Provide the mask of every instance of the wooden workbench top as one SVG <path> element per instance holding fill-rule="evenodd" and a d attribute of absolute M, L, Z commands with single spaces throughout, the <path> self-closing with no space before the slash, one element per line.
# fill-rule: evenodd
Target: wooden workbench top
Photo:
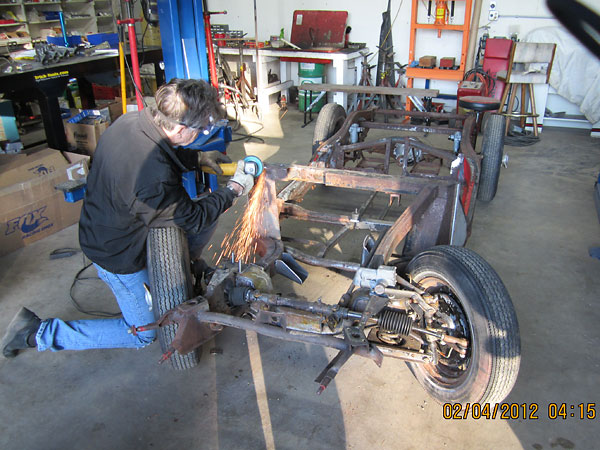
<path fill-rule="evenodd" d="M 406 95 L 422 97 L 437 97 L 440 91 L 436 89 L 399 88 L 392 87 L 374 86 L 344 85 L 336 84 L 319 84 L 305 83 L 298 87 L 301 89 L 315 91 L 326 91 L 350 93 L 361 94 L 361 93 L 368 94 L 391 95 Z"/>

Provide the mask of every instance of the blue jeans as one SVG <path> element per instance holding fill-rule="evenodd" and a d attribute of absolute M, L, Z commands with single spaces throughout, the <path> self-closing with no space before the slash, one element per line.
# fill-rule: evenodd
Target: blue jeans
<path fill-rule="evenodd" d="M 141 326 L 154 321 L 154 315 L 146 301 L 143 283 L 149 284 L 147 269 L 131 274 L 113 274 L 94 264 L 98 272 L 98 276 L 112 289 L 122 313 L 122 318 L 99 319 L 68 321 L 55 318 L 43 320 L 36 336 L 38 350 L 43 351 L 49 349 L 53 351 L 66 350 L 79 350 L 99 348 L 141 348 L 153 342 L 156 336 L 155 330 L 143 332 L 134 335 L 127 332 L 133 326 Z"/>
<path fill-rule="evenodd" d="M 118 303 L 122 313 L 122 318 L 80 320 L 74 321 L 64 321 L 57 318 L 53 318 L 42 321 L 36 337 L 38 351 L 43 351 L 49 349 L 53 351 L 66 350 L 78 350 L 104 348 L 141 348 L 153 342 L 156 337 L 156 330 L 141 332 L 136 335 L 127 332 L 133 326 L 139 326 L 154 322 L 154 315 L 145 299 L 144 283 L 149 284 L 147 269 L 131 274 L 116 274 L 109 272 L 94 264 L 100 277 L 111 289 Z M 188 235 L 190 254 L 192 260 L 199 258 L 203 248 L 210 239 L 216 227 L 216 225 L 197 235 Z"/>

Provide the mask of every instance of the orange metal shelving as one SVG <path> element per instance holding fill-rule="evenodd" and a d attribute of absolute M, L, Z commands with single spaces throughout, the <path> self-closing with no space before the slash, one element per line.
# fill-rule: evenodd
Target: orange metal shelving
<path fill-rule="evenodd" d="M 456 0 L 465 2 L 465 13 L 462 25 L 450 24 L 442 25 L 417 23 L 417 16 L 419 0 L 412 0 L 410 41 L 409 44 L 409 62 L 416 60 L 415 53 L 415 46 L 417 31 L 421 29 L 429 29 L 438 30 L 438 37 L 442 31 L 462 32 L 462 40 L 461 53 L 459 67 L 457 70 L 448 70 L 436 68 L 429 69 L 414 67 L 407 67 L 406 72 L 408 79 L 408 87 L 413 88 L 414 78 L 432 79 L 443 80 L 458 81 L 462 80 L 464 75 L 470 28 L 472 8 L 472 0 Z"/>

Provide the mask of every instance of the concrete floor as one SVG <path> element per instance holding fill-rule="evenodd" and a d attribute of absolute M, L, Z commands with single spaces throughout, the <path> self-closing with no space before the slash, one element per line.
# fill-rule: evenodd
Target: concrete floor
<path fill-rule="evenodd" d="M 444 420 L 441 406 L 428 397 L 402 362 L 385 359 L 382 369 L 362 358 L 351 359 L 323 395 L 317 397 L 314 379 L 335 353 L 321 348 L 282 342 L 228 329 L 206 346 L 200 367 L 182 373 L 157 364 L 161 351 L 157 344 L 141 350 L 100 350 L 59 353 L 27 351 L 14 360 L 0 359 L 0 449 L 130 448 L 311 449 L 371 448 L 394 449 L 512 448 L 541 449 L 597 448 L 598 420 L 548 419 L 548 403 L 595 403 L 600 410 L 599 378 L 600 313 L 596 304 L 600 290 L 600 262 L 588 256 L 588 247 L 600 245 L 600 228 L 593 203 L 593 183 L 600 167 L 600 145 L 583 132 L 545 129 L 537 146 L 506 149 L 511 159 L 509 169 L 503 169 L 497 198 L 489 204 L 478 203 L 469 247 L 484 257 L 499 273 L 511 295 L 518 314 L 522 343 L 522 361 L 518 382 L 506 402 L 539 404 L 538 420 Z M 48 254 L 56 248 L 77 246 L 77 225 L 0 259 L 0 329 L 4 328 L 20 305 L 26 305 L 43 317 L 84 318 L 71 304 L 68 293 L 73 277 L 82 265 L 81 257 L 49 261 Z M 271 162 L 307 162 L 314 123 L 301 129 L 302 115 L 291 110 L 280 123 L 276 113 L 269 113 L 259 134 L 266 144 L 236 142 L 228 152 L 234 159 L 253 153 Z M 322 295 L 324 301 L 336 301 L 349 280 L 339 274 L 311 267 L 309 281 L 300 288 L 278 277 L 276 282 L 284 294 L 293 290 L 314 299 Z M 116 309 L 111 293 L 97 280 L 84 282 L 76 293 L 89 308 Z M 244 206 L 241 201 L 224 215 L 214 241 L 218 244 Z M 323 234 L 320 228 L 308 228 L 304 232 Z M 258 124 L 246 123 L 249 132 L 258 129 Z"/>

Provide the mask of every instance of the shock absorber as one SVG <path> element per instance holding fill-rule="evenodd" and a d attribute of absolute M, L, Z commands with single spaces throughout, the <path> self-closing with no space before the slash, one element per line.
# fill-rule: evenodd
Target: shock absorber
<path fill-rule="evenodd" d="M 379 325 L 381 330 L 387 332 L 396 333 L 402 336 L 409 336 L 413 326 L 413 320 L 408 315 L 401 311 L 385 308 L 381 314 L 378 320 Z"/>

